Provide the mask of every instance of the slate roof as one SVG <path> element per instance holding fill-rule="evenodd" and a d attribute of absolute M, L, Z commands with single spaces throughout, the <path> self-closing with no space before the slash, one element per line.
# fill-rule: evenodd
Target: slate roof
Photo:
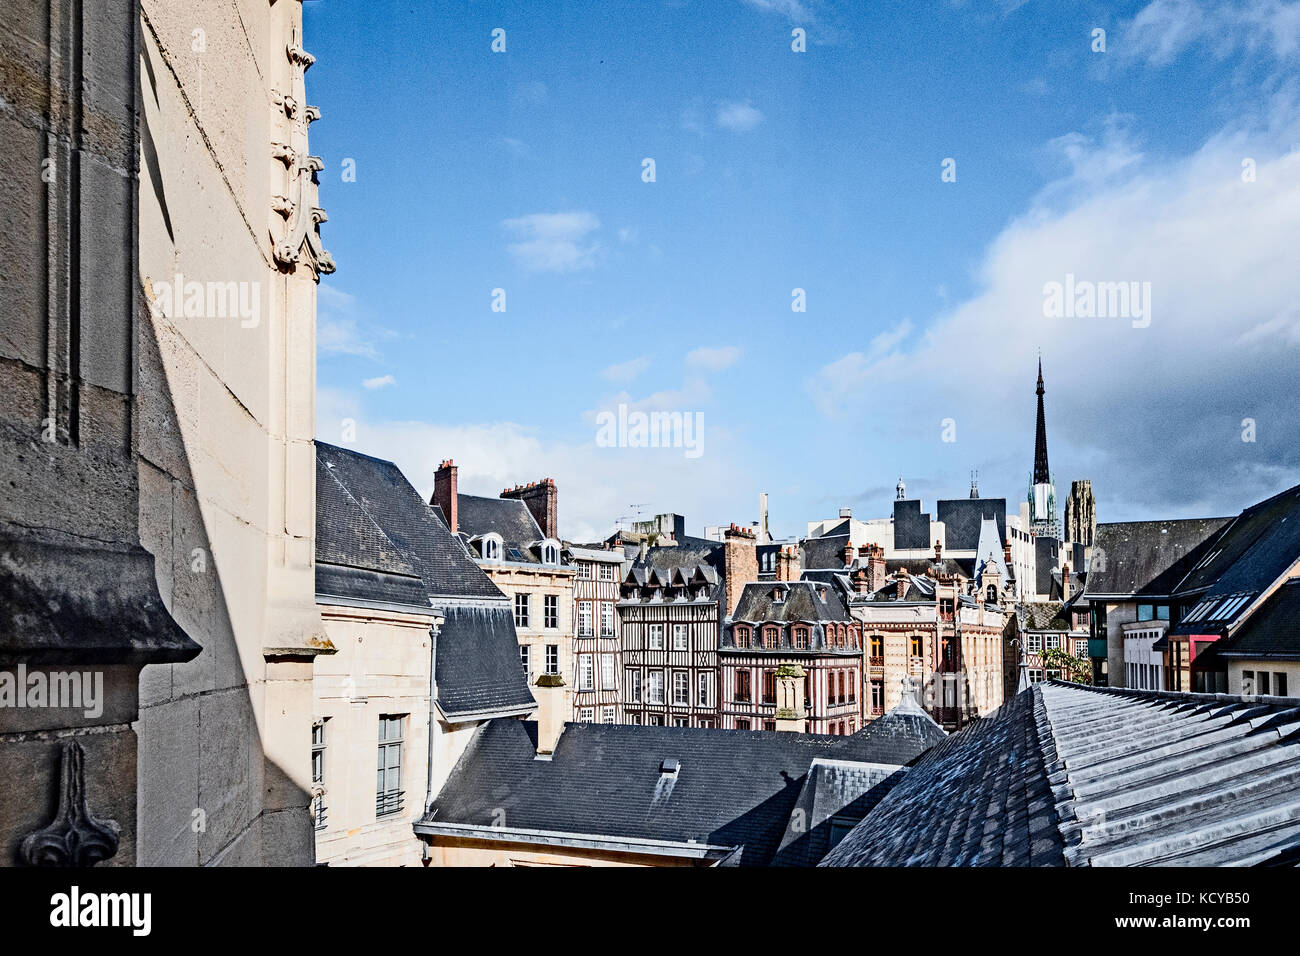
<path fill-rule="evenodd" d="M 995 713 L 929 751 L 826 859 L 822 865 L 1249 865 L 1300 861 L 1300 699 L 1243 697 L 1088 687 L 1051 681 L 1019 693 Z"/>
<path fill-rule="evenodd" d="M 774 621 L 787 622 L 800 622 L 827 621 L 846 622 L 852 620 L 847 607 L 841 598 L 838 587 L 829 585 L 824 588 L 825 596 L 819 582 L 802 580 L 790 582 L 755 582 L 745 584 L 731 620 L 753 623 Z M 784 600 L 776 602 L 772 593 L 778 589 L 784 591 Z"/>
<path fill-rule="evenodd" d="M 430 809 L 415 828 L 454 824 L 480 826 L 489 840 L 503 812 L 508 828 L 545 831 L 569 836 L 644 839 L 740 849 L 731 861 L 750 866 L 770 863 L 782 839 L 813 760 L 865 760 L 896 769 L 922 753 L 933 731 L 913 732 L 910 719 L 892 729 L 885 714 L 875 735 L 842 737 L 783 732 L 578 723 L 567 724 L 550 759 L 537 759 L 535 722 L 497 719 L 486 723 L 475 734 Z M 664 774 L 661 764 L 669 757 L 680 762 L 677 774 Z"/>
<path fill-rule="evenodd" d="M 1088 572 L 1087 596 L 1106 595 L 1164 597 L 1172 594 L 1176 585 L 1205 553 L 1206 542 L 1232 519 L 1220 517 L 1187 520 L 1099 523 Z"/>
<path fill-rule="evenodd" d="M 805 539 L 800 542 L 800 567 L 810 569 L 841 569 L 845 568 L 844 557 L 844 550 L 851 538 L 846 534 Z"/>
<path fill-rule="evenodd" d="M 970 572 L 974 559 L 954 559 L 945 557 L 939 560 L 922 558 L 914 558 L 886 559 L 885 566 L 888 575 L 905 568 L 911 573 L 924 574 L 937 578 L 940 574 L 949 575 L 959 575 L 969 579 L 973 576 Z"/>
<path fill-rule="evenodd" d="M 445 621 L 437 637 L 435 656 L 437 707 L 444 716 L 451 719 L 509 711 L 533 710 L 535 703 L 520 663 L 517 637 L 510 607 L 503 603 L 487 605 L 448 605 L 443 612 Z"/>
<path fill-rule="evenodd" d="M 1245 622 L 1229 640 L 1216 642 L 1212 648 L 1215 656 L 1231 658 L 1290 660 L 1300 660 L 1300 579 L 1292 579 L 1280 586 Z"/>
<path fill-rule="evenodd" d="M 423 581 L 428 596 L 505 600 L 503 594 L 473 561 L 461 543 L 409 483 L 394 463 L 317 441 L 317 542 L 325 542 L 317 560 L 341 567 L 405 573 L 412 568 Z"/>
<path fill-rule="evenodd" d="M 457 514 L 458 532 L 467 538 L 474 539 L 491 532 L 500 535 L 504 547 L 502 555 L 503 560 L 541 563 L 539 543 L 544 539 L 544 535 L 526 504 L 519 499 L 507 499 L 458 494 Z M 470 547 L 476 548 L 477 542 L 471 541 Z"/>
<path fill-rule="evenodd" d="M 988 520 L 993 522 L 996 530 L 997 548 L 999 554 L 1006 539 L 1006 500 L 1002 498 L 962 498 L 937 501 L 937 520 L 945 524 L 945 545 L 950 550 L 975 550 L 981 543 L 983 521 Z M 980 554 L 978 558 L 983 559 L 988 555 Z"/>
<path fill-rule="evenodd" d="M 517 638 L 506 597 L 474 562 L 460 541 L 404 477 L 395 464 L 318 441 L 317 446 L 317 599 L 323 603 L 395 606 L 403 610 L 441 611 L 446 620 L 435 645 L 435 676 L 439 706 L 447 716 L 526 711 L 535 706 L 519 663 Z"/>
<path fill-rule="evenodd" d="M 1016 604 L 1015 609 L 1018 625 L 1021 630 L 1070 630 L 1071 626 L 1067 616 L 1063 612 L 1064 604 L 1058 600 L 1049 602 L 1029 602 Z"/>

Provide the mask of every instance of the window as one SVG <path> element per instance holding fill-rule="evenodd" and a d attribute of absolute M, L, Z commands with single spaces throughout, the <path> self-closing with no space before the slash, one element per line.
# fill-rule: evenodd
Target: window
<path fill-rule="evenodd" d="M 1032 668 L 1028 668 L 1028 675 L 1030 683 L 1037 683 L 1043 681 L 1043 673 L 1042 669 Z"/>
<path fill-rule="evenodd" d="M 923 657 L 923 644 L 921 636 L 912 636 L 910 639 L 910 656 L 915 657 Z"/>
<path fill-rule="evenodd" d="M 762 702 L 766 704 L 776 704 L 776 682 L 775 671 L 771 669 L 764 669 L 762 676 Z"/>
<path fill-rule="evenodd" d="M 594 709 L 590 707 L 582 707 L 579 711 L 579 722 L 589 723 L 593 722 L 594 716 Z"/>
<path fill-rule="evenodd" d="M 602 689 L 606 690 L 610 690 L 614 688 L 616 680 L 615 673 L 615 655 L 611 653 L 605 653 L 601 655 L 601 681 Z"/>
<path fill-rule="evenodd" d="M 689 705 L 690 701 L 689 684 L 689 675 L 687 671 L 674 671 L 672 676 L 673 678 L 673 705 Z"/>
<path fill-rule="evenodd" d="M 714 721 L 710 718 L 702 718 L 698 720 L 697 726 L 701 728 L 712 729 L 714 726 Z"/>
<path fill-rule="evenodd" d="M 784 590 L 780 588 L 773 589 L 772 598 L 773 603 L 784 603 Z"/>
<path fill-rule="evenodd" d="M 594 689 L 594 676 L 592 654 L 581 654 L 577 656 L 579 661 L 578 675 L 579 679 L 578 684 L 578 689 L 584 691 L 589 691 Z"/>
<path fill-rule="evenodd" d="M 613 706 L 606 706 L 602 708 L 602 723 L 609 724 L 614 724 L 616 721 L 616 708 Z"/>
<path fill-rule="evenodd" d="M 406 715 L 381 715 L 379 719 L 378 736 L 378 753 L 376 815 L 383 816 L 401 812 L 403 808 L 403 792 L 401 788 L 401 767 L 404 719 Z"/>
<path fill-rule="evenodd" d="M 744 718 L 738 718 L 735 722 L 737 730 L 742 730 L 747 731 L 751 729 L 751 720 Z"/>
<path fill-rule="evenodd" d="M 712 672 L 702 672 L 697 675 L 697 702 L 699 706 L 708 707 L 712 705 Z"/>
<path fill-rule="evenodd" d="M 1242 673 L 1242 695 L 1249 696 L 1255 694 L 1255 672 L 1250 670 L 1244 670 Z"/>
<path fill-rule="evenodd" d="M 526 645 L 520 645 L 519 650 L 522 669 L 527 679 L 531 679 L 531 674 L 530 647 Z"/>
<path fill-rule="evenodd" d="M 578 612 L 579 622 L 578 633 L 580 637 L 587 637 L 592 636 L 593 632 L 592 627 L 592 607 L 590 602 L 582 601 L 578 603 Z"/>
<path fill-rule="evenodd" d="M 687 625 L 683 623 L 677 623 L 672 625 L 672 650 L 683 651 L 688 650 L 687 631 Z"/>
<path fill-rule="evenodd" d="M 1256 675 L 1256 679 L 1258 687 L 1257 693 L 1261 695 L 1270 695 L 1270 672 L 1264 671 L 1259 671 Z"/>
<path fill-rule="evenodd" d="M 612 564 L 601 564 L 599 567 L 599 580 L 606 581 L 610 581 L 614 580 L 614 570 Z"/>
<path fill-rule="evenodd" d="M 494 537 L 488 537 L 482 540 L 481 548 L 481 552 L 484 559 L 493 560 L 499 560 L 501 556 L 501 545 L 500 540 Z"/>
<path fill-rule="evenodd" d="M 749 703 L 751 699 L 751 691 L 750 684 L 751 676 L 749 670 L 740 670 L 735 673 L 734 701 L 739 702 Z"/>
<path fill-rule="evenodd" d="M 631 715 L 630 720 L 631 724 L 640 726 L 642 723 L 642 714 L 636 713 Z"/>
<path fill-rule="evenodd" d="M 672 718 L 672 726 L 677 727 L 689 727 L 689 717 L 685 716 L 676 716 Z"/>
<path fill-rule="evenodd" d="M 579 562 L 577 566 L 576 577 L 582 579 L 590 579 L 592 576 L 591 564 L 584 562 Z"/>
<path fill-rule="evenodd" d="M 663 649 L 663 624 L 650 624 L 649 628 L 648 649 L 660 650 Z"/>
<path fill-rule="evenodd" d="M 763 722 L 762 729 L 766 731 L 774 731 L 777 729 L 775 720 L 764 720 Z"/>
<path fill-rule="evenodd" d="M 529 595 L 525 593 L 520 593 L 515 595 L 515 623 L 516 627 L 529 627 Z"/>
<path fill-rule="evenodd" d="M 641 676 L 639 670 L 632 668 L 625 669 L 625 686 L 628 702 L 637 703 L 641 702 Z"/>
<path fill-rule="evenodd" d="M 1284 672 L 1274 672 L 1274 692 L 1276 696 L 1284 697 L 1288 696 L 1287 674 Z"/>
<path fill-rule="evenodd" d="M 646 723 L 651 726 L 663 726 L 663 716 L 659 714 L 651 714 L 647 716 Z"/>
<path fill-rule="evenodd" d="M 1049 634 L 1044 637 L 1044 643 L 1046 648 L 1051 649 L 1058 649 L 1060 646 L 1060 636 L 1055 634 Z"/>
<path fill-rule="evenodd" d="M 795 628 L 793 633 L 794 641 L 794 647 L 802 649 L 808 649 L 809 643 L 808 628 L 800 626 Z"/>
<path fill-rule="evenodd" d="M 873 658 L 883 658 L 884 654 L 883 641 L 883 637 L 879 635 L 873 635 L 870 639 L 870 656 Z"/>
<path fill-rule="evenodd" d="M 734 627 L 733 631 L 736 647 L 749 648 L 751 644 L 750 629 L 745 626 L 738 625 Z"/>
<path fill-rule="evenodd" d="M 648 673 L 648 702 L 654 704 L 664 704 L 664 675 L 663 671 L 653 670 Z"/>
<path fill-rule="evenodd" d="M 544 626 L 551 629 L 558 628 L 558 595 L 544 595 Z"/>
<path fill-rule="evenodd" d="M 614 614 L 613 604 L 608 602 L 602 602 L 600 606 L 601 628 L 601 637 L 615 637 Z"/>
<path fill-rule="evenodd" d="M 324 799 L 325 759 L 326 746 L 325 733 L 325 719 L 313 723 L 312 734 L 312 783 L 320 788 L 321 792 L 314 797 L 312 810 L 315 829 L 322 830 L 326 828 L 327 817 Z"/>
<path fill-rule="evenodd" d="M 779 629 L 774 626 L 767 626 L 763 628 L 763 646 L 766 648 L 775 648 L 779 646 Z"/>
<path fill-rule="evenodd" d="M 559 674 L 559 646 L 554 644 L 548 644 L 546 647 L 546 674 Z"/>
<path fill-rule="evenodd" d="M 542 549 L 542 560 L 544 564 L 555 565 L 559 563 L 559 550 L 557 546 L 553 544 L 545 544 Z"/>
<path fill-rule="evenodd" d="M 1042 651 L 1042 635 L 1030 634 L 1025 637 L 1025 647 L 1027 653 L 1036 653 Z"/>

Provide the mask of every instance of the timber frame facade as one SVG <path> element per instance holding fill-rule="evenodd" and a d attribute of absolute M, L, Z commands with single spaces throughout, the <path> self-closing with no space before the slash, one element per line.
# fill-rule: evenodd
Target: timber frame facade
<path fill-rule="evenodd" d="M 624 557 L 622 551 L 605 551 L 570 546 L 566 551 L 574 572 L 572 595 L 573 647 L 573 720 L 581 722 L 624 723 L 622 700 L 623 653 L 619 612 L 621 567 Z"/>

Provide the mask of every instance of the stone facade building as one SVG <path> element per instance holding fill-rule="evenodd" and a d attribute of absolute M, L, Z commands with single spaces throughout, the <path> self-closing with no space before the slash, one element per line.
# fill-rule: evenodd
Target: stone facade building
<path fill-rule="evenodd" d="M 0 27 L 0 136 L 5 144 L 0 185 L 0 287 L 9 317 L 0 344 L 0 443 L 8 491 L 0 511 L 7 621 L 0 628 L 0 666 L 102 668 L 109 703 L 94 725 L 63 710 L 2 712 L 0 771 L 28 783 L 0 798 L 0 853 L 12 860 L 159 864 L 310 864 L 314 853 L 309 807 L 312 664 L 331 649 L 314 602 L 314 370 L 316 281 L 334 268 L 316 230 L 322 220 L 307 127 L 320 114 L 306 102 L 300 4 L 255 2 L 206 8 L 200 28 L 188 7 L 155 0 L 87 6 L 67 0 L 17 0 Z M 90 808 L 72 843 L 54 813 L 60 785 Z M 58 615 L 31 617 L 22 602 L 37 597 Z"/>
<path fill-rule="evenodd" d="M 1070 493 L 1065 506 L 1065 517 L 1064 540 L 1083 545 L 1088 548 L 1094 544 L 1097 526 L 1096 505 L 1090 479 L 1072 481 Z"/>

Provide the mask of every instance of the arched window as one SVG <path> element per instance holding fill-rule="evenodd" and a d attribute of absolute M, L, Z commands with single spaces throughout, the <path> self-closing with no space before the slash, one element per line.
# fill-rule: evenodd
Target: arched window
<path fill-rule="evenodd" d="M 997 588 L 993 585 L 989 585 L 987 589 L 986 600 L 989 603 L 997 603 Z"/>
<path fill-rule="evenodd" d="M 501 542 L 498 537 L 490 535 L 483 539 L 481 547 L 481 552 L 484 559 L 491 560 L 501 560 Z"/>
<path fill-rule="evenodd" d="M 560 550 L 558 544 L 554 542 L 548 541 L 543 543 L 541 550 L 543 564 L 556 565 L 560 563 Z"/>

